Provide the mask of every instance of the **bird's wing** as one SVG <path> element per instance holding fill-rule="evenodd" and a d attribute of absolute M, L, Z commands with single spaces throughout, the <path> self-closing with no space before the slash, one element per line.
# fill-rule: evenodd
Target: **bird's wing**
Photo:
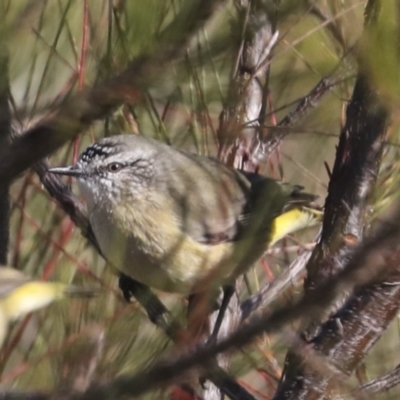
<path fill-rule="evenodd" d="M 177 177 L 174 181 L 168 181 L 168 188 L 176 206 L 175 211 L 183 232 L 198 242 L 212 245 L 236 240 L 247 227 L 257 220 L 263 225 L 260 229 L 268 230 L 274 218 L 283 212 L 285 207 L 293 201 L 304 199 L 299 195 L 301 188 L 286 184 L 277 181 L 260 175 L 243 173 L 227 167 L 216 160 L 199 156 L 182 153 L 186 158 L 179 169 L 170 175 Z M 179 168 L 179 160 L 175 160 L 175 169 Z"/>
<path fill-rule="evenodd" d="M 168 176 L 176 177 L 167 181 L 166 186 L 175 208 L 174 212 L 183 233 L 189 236 L 198 242 L 212 245 L 232 240 L 237 236 L 239 219 L 248 201 L 250 192 L 250 184 L 245 177 L 241 177 L 237 172 L 212 159 L 195 155 L 190 155 L 186 153 L 180 153 L 181 159 L 177 156 L 174 163 L 174 169 Z"/>

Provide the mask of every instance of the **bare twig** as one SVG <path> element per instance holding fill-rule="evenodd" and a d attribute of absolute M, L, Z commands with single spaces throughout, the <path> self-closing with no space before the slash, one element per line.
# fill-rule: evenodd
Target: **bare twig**
<path fill-rule="evenodd" d="M 259 67 L 261 63 L 269 58 L 272 47 L 278 37 L 277 33 L 273 35 L 271 24 L 261 3 L 247 0 L 237 0 L 236 4 L 240 16 L 242 36 L 235 65 L 233 69 L 229 90 L 223 111 L 221 113 L 218 135 L 221 146 L 219 156 L 224 161 L 247 171 L 254 171 L 257 166 L 249 162 L 249 151 L 257 137 L 260 129 L 260 111 L 265 108 L 265 100 L 264 91 L 260 78 L 267 72 L 268 66 Z M 241 140 L 233 145 L 237 138 Z M 232 145 L 237 147 L 232 149 Z"/>
<path fill-rule="evenodd" d="M 377 393 L 389 391 L 391 389 L 400 384 L 400 363 L 392 370 L 388 372 L 383 375 L 372 380 L 361 386 L 360 390 L 370 393 Z"/>
<path fill-rule="evenodd" d="M 287 114 L 277 125 L 278 126 L 268 128 L 268 133 L 261 136 L 259 140 L 254 145 L 252 151 L 252 158 L 259 160 L 265 160 L 273 153 L 282 141 L 292 130 L 283 128 L 291 126 L 302 119 L 318 106 L 323 97 L 342 80 L 335 77 L 331 76 L 322 78 L 318 84 L 306 95 L 301 99 L 294 109 Z"/>
<path fill-rule="evenodd" d="M 304 271 L 306 264 L 311 256 L 311 252 L 307 250 L 293 261 L 293 263 L 281 273 L 278 277 L 268 284 L 257 293 L 256 293 L 241 303 L 241 309 L 242 313 L 241 318 L 242 321 L 250 317 L 255 311 L 264 309 L 270 305 L 278 296 L 282 294 L 284 289 L 288 286 L 296 282 Z"/>

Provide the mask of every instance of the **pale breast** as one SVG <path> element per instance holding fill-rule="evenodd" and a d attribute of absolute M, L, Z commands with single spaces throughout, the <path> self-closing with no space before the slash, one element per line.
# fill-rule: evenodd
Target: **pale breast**
<path fill-rule="evenodd" d="M 218 277 L 209 275 L 221 262 L 227 254 L 225 246 L 230 244 L 210 246 L 196 242 L 182 233 L 174 220 L 160 209 L 154 208 L 148 209 L 144 212 L 142 207 L 138 215 L 138 204 L 131 203 L 126 210 L 95 207 L 90 214 L 90 218 L 94 233 L 102 251 L 109 261 L 119 270 L 139 281 L 149 286 L 163 291 L 189 294 L 209 276 L 214 281 Z"/>

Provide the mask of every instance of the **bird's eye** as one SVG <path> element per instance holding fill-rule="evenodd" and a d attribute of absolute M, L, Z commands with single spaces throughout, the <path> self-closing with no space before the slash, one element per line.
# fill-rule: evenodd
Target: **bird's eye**
<path fill-rule="evenodd" d="M 115 162 L 114 163 L 110 163 L 107 167 L 107 170 L 110 172 L 114 173 L 120 171 L 123 167 L 123 165 L 119 163 Z"/>

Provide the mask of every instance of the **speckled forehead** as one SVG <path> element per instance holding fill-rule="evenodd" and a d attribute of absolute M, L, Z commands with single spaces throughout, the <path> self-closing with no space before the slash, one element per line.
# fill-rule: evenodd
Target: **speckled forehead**
<path fill-rule="evenodd" d="M 115 146 L 110 145 L 106 144 L 101 144 L 95 143 L 87 148 L 80 156 L 79 161 L 85 163 L 87 163 L 93 160 L 103 160 L 115 153 Z"/>

